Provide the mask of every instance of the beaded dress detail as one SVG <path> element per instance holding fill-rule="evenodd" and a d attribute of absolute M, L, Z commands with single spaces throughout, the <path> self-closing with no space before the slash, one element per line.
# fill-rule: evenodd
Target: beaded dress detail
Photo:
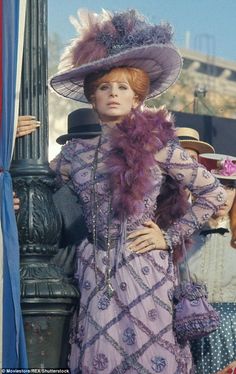
<path fill-rule="evenodd" d="M 184 374 L 191 373 L 192 362 L 188 344 L 179 347 L 173 331 L 172 322 L 172 295 L 176 280 L 175 269 L 171 256 L 167 251 L 155 250 L 142 254 L 136 254 L 128 250 L 126 236 L 131 232 L 141 227 L 144 222 L 154 219 L 156 208 L 156 198 L 167 173 L 184 183 L 196 196 L 195 207 L 187 212 L 186 216 L 176 222 L 167 232 L 174 244 L 179 241 L 182 235 L 190 235 L 204 221 L 208 219 L 206 212 L 213 212 L 224 200 L 222 189 L 214 178 L 203 168 L 198 169 L 198 164 L 191 160 L 175 139 L 170 140 L 156 156 L 156 163 L 150 169 L 154 181 L 152 188 L 144 198 L 143 210 L 123 219 L 114 215 L 110 206 L 110 187 L 106 163 L 111 151 L 111 127 L 103 126 L 102 138 L 97 137 L 89 140 L 72 140 L 63 147 L 61 152 L 51 163 L 51 167 L 56 173 L 60 183 L 66 183 L 67 179 L 72 179 L 74 187 L 80 198 L 88 230 L 91 234 L 90 238 L 84 240 L 77 250 L 77 260 L 75 278 L 81 294 L 80 306 L 74 315 L 70 337 L 71 349 L 69 360 L 70 373 L 95 374 L 101 373 L 106 374 L 153 374 L 157 373 L 174 374 Z M 96 183 L 96 217 L 91 206 L 94 187 Z M 92 174 L 96 149 L 97 159 L 95 181 Z M 109 270 L 109 283 L 113 289 L 110 295 L 107 286 L 107 270 Z M 96 249 L 94 245 L 94 219 L 96 219 Z M 110 243 L 109 254 L 107 248 L 108 234 Z"/>

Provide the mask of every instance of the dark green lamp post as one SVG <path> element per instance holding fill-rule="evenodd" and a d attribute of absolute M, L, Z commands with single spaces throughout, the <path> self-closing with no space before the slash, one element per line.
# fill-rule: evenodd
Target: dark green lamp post
<path fill-rule="evenodd" d="M 59 249 L 59 243 L 61 232 L 61 218 L 53 202 L 52 196 L 54 180 L 48 166 L 48 108 L 47 85 L 47 0 L 27 0 L 27 8 L 20 105 L 20 114 L 33 114 L 41 121 L 40 129 L 31 135 L 16 140 L 15 150 L 11 170 L 14 182 L 14 189 L 20 199 L 20 209 L 17 215 L 21 260 L 21 288 L 22 306 L 29 363 L 30 368 L 66 368 L 66 359 L 68 347 L 68 330 L 69 322 L 74 306 L 78 301 L 79 296 L 77 290 L 71 282 L 63 267 L 58 265 L 56 259 L 62 252 L 62 258 L 70 249 Z"/>

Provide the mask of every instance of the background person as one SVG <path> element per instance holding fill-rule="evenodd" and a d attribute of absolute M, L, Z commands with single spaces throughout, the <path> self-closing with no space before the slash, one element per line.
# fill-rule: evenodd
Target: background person
<path fill-rule="evenodd" d="M 213 172 L 224 186 L 227 193 L 227 199 L 225 203 L 203 227 L 193 235 L 193 245 L 191 249 L 188 253 L 188 264 L 191 276 L 195 281 L 206 283 L 208 291 L 208 300 L 220 314 L 221 324 L 219 328 L 208 336 L 198 340 L 194 340 L 191 345 L 196 367 L 195 372 L 199 374 L 205 373 L 212 374 L 217 372 L 221 374 L 229 372 L 236 368 L 235 362 L 233 362 L 236 358 L 236 343 L 235 339 L 236 331 L 236 274 L 235 270 L 236 254 L 231 245 L 232 235 L 232 224 L 233 222 L 231 212 L 236 203 L 235 190 L 236 192 L 236 164 L 230 161 L 227 156 L 218 154 L 204 154 L 199 156 L 200 161 Z"/>
<path fill-rule="evenodd" d="M 65 247 L 76 243 L 79 244 L 83 238 L 85 238 L 87 234 L 86 225 L 84 221 L 80 202 L 78 196 L 75 192 L 71 182 L 65 184 L 54 191 L 53 200 L 62 218 L 62 230 L 60 246 Z M 99 124 L 99 120 L 95 112 L 90 108 L 80 108 L 68 114 L 68 130 L 66 134 L 61 135 L 56 139 L 57 143 L 63 145 L 67 142 L 73 139 L 91 139 L 101 134 L 101 127 Z"/>
<path fill-rule="evenodd" d="M 210 290 L 212 293 L 213 284 L 217 281 L 213 280 L 216 276 L 218 284 L 222 283 L 220 288 L 215 287 L 215 295 L 210 297 L 209 301 L 219 300 L 219 294 L 224 295 L 222 275 L 225 271 L 228 275 L 227 266 L 227 261 L 231 261 L 235 255 L 232 251 L 228 249 L 230 245 L 235 249 L 236 245 L 235 239 L 236 233 L 235 225 L 236 221 L 235 213 L 236 211 L 235 186 L 236 188 L 236 176 L 232 175 L 224 179 L 224 175 L 220 179 L 224 184 L 228 195 L 227 202 L 205 226 L 207 235 L 203 235 L 204 231 L 200 230 L 194 234 L 193 249 L 189 253 L 189 260 L 193 269 L 192 276 L 195 280 L 200 281 L 207 282 L 206 276 L 201 272 L 208 272 L 210 262 L 214 262 L 214 270 L 212 274 L 207 276 L 211 278 L 210 285 Z M 231 303 L 228 304 L 224 302 L 216 305 L 216 309 L 219 310 L 221 317 L 221 325 L 220 329 L 200 341 L 197 340 L 192 343 L 192 348 L 196 362 L 196 373 L 213 373 L 220 368 L 222 369 L 218 374 L 231 373 L 236 367 L 236 362 L 230 362 L 235 359 L 234 350 L 234 339 L 235 333 L 230 326 L 233 326 L 235 322 L 231 318 L 232 311 L 236 306 Z M 213 155 L 214 149 L 210 144 L 200 141 L 199 135 L 196 130 L 189 128 L 177 128 L 176 133 L 180 140 L 180 144 L 189 154 L 194 160 L 207 160 L 207 157 L 214 157 L 219 158 L 219 155 Z M 224 267 L 219 275 L 216 264 L 222 264 L 222 257 L 225 257 Z M 225 309 L 229 304 L 230 314 L 225 315 Z M 213 246 L 214 250 L 211 258 L 211 249 Z M 201 153 L 208 154 L 202 158 Z M 211 226 L 217 231 L 210 230 Z M 225 294 L 225 301 L 229 297 Z M 233 288 L 233 283 L 228 286 Z M 230 364 L 223 368 L 226 364 Z"/>
<path fill-rule="evenodd" d="M 176 134 L 179 138 L 180 144 L 188 153 L 191 157 L 197 161 L 198 161 L 199 155 L 203 153 L 215 153 L 214 147 L 208 143 L 200 140 L 199 134 L 197 130 L 187 127 L 180 127 L 176 128 Z"/>
<path fill-rule="evenodd" d="M 198 162 L 199 160 L 199 155 L 202 153 L 215 153 L 214 147 L 208 143 L 200 140 L 199 134 L 197 130 L 187 127 L 179 127 L 177 128 L 176 129 L 176 134 L 179 140 L 181 146 L 186 150 L 188 154 L 194 161 Z M 189 202 L 191 202 L 193 197 L 192 198 L 190 191 L 186 190 L 189 198 Z"/>

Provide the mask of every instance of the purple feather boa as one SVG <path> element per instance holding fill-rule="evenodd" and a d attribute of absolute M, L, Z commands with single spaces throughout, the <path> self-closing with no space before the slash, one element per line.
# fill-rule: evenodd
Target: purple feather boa
<path fill-rule="evenodd" d="M 111 139 L 111 153 L 106 163 L 110 177 L 110 183 L 113 199 L 112 204 L 115 214 L 120 217 L 142 213 L 144 208 L 144 198 L 152 189 L 154 182 L 150 169 L 156 163 L 154 155 L 163 148 L 169 140 L 175 138 L 173 121 L 169 113 L 164 109 L 156 110 L 145 108 L 143 111 L 136 109 L 112 130 Z"/>

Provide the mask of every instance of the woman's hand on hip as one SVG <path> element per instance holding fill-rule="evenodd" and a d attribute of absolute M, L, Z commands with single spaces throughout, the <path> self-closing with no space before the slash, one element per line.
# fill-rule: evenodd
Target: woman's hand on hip
<path fill-rule="evenodd" d="M 156 249 L 163 250 L 168 250 L 168 247 L 162 232 L 158 225 L 154 223 L 154 222 L 150 220 L 150 221 L 143 223 L 144 227 L 143 229 L 139 229 L 135 231 L 128 235 L 127 240 L 133 239 L 132 240 L 128 247 L 131 251 L 138 253 L 144 253 L 148 251 Z"/>

